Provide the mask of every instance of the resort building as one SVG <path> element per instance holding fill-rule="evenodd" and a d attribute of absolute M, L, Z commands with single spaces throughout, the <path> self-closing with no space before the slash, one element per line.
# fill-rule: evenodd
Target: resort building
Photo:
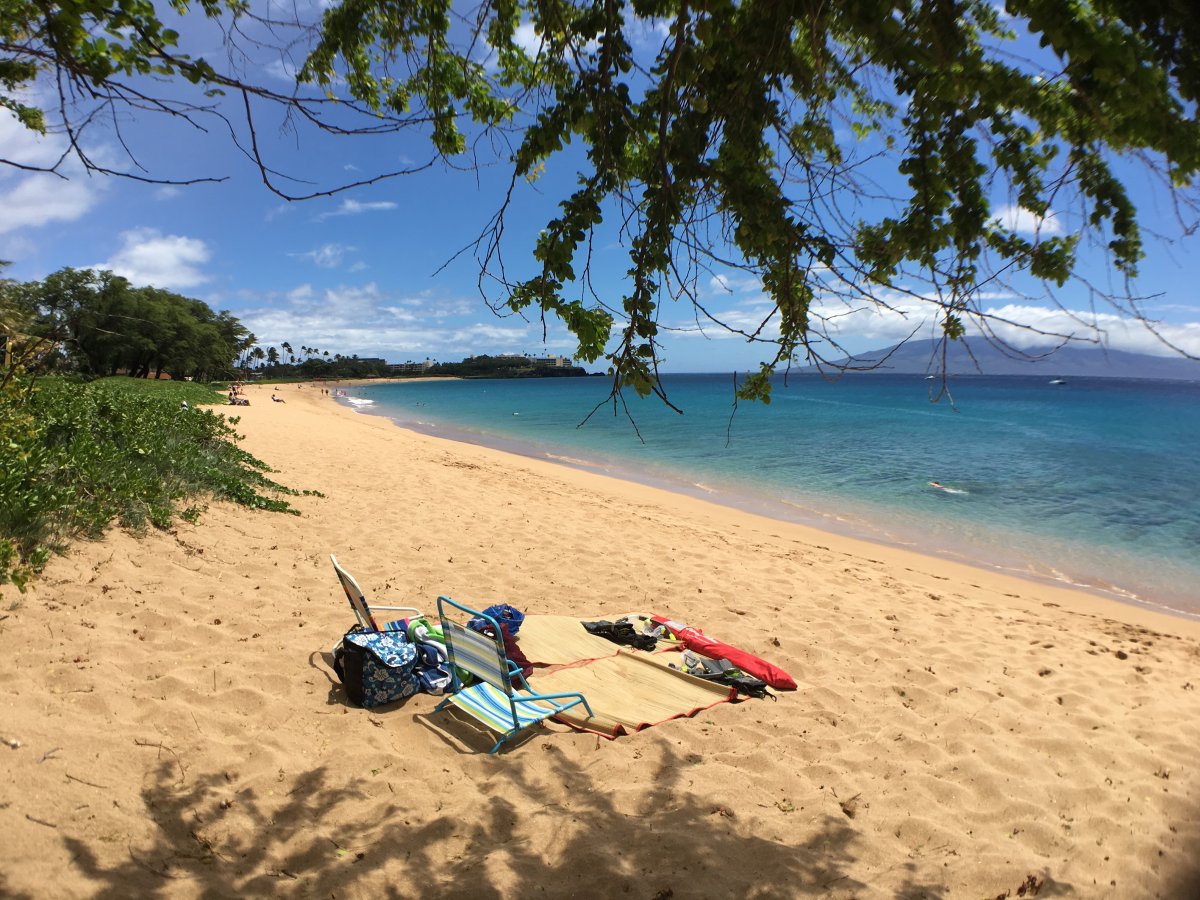
<path fill-rule="evenodd" d="M 387 369 L 389 374 L 398 375 L 419 375 L 425 373 L 436 365 L 433 360 L 427 358 L 422 362 L 405 361 L 405 363 L 395 364 L 388 364 Z"/>

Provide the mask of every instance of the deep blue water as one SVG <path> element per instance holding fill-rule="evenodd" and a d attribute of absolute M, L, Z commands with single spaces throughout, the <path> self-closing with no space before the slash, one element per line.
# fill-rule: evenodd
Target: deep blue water
<path fill-rule="evenodd" d="M 677 415 L 656 399 L 626 398 L 633 421 L 609 402 L 580 424 L 609 391 L 607 378 L 399 383 L 348 389 L 355 407 L 434 434 L 483 443 L 707 496 L 716 501 L 885 542 L 1097 589 L 1129 600 L 1200 615 L 1200 383 L 1076 378 L 1063 385 L 1049 385 L 1046 377 L 962 377 L 951 382 L 955 403 L 930 401 L 931 382 L 919 376 L 859 375 L 832 382 L 807 377 L 776 383 L 771 405 L 741 403 L 734 412 L 731 376 L 679 375 L 665 378 L 669 399 L 685 413 Z M 934 490 L 932 479 L 956 492 Z"/>

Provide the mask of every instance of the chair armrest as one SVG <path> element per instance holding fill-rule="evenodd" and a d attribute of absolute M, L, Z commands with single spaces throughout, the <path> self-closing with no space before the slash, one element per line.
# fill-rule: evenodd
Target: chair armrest
<path fill-rule="evenodd" d="M 574 692 L 547 694 L 538 694 L 531 691 L 530 696 L 524 697 L 513 695 L 513 702 L 535 703 L 544 700 L 553 700 L 575 698 L 573 702 L 562 707 L 560 711 L 564 711 L 577 704 L 581 703 L 587 711 L 589 716 L 593 718 L 594 714 L 588 702 L 582 693 Z"/>
<path fill-rule="evenodd" d="M 533 693 L 533 689 L 529 685 L 521 669 L 511 660 L 507 660 L 510 668 L 508 675 L 511 683 L 528 692 Z"/>
<path fill-rule="evenodd" d="M 418 617 L 424 614 L 417 608 L 409 606 L 394 606 L 388 605 L 370 604 L 370 607 L 373 611 L 378 610 L 382 610 L 391 612 L 396 611 L 405 611 L 413 613 Z"/>

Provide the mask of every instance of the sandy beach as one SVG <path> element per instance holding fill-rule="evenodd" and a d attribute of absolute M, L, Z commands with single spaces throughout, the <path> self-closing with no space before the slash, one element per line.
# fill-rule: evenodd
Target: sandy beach
<path fill-rule="evenodd" d="M 408 897 L 861 898 L 1200 897 L 1200 624 L 1045 585 L 751 515 L 660 490 L 411 432 L 344 408 L 314 388 L 249 386 L 250 407 L 236 409 L 245 448 L 276 468 L 279 482 L 315 493 L 294 498 L 299 517 L 210 503 L 200 522 L 136 538 L 118 531 L 57 558 L 24 596 L 6 585 L 0 610 L 0 897 Z M 802 683 L 799 692 L 723 705 L 612 741 L 551 723 L 490 758 L 491 736 L 426 696 L 371 711 L 348 706 L 328 653 L 353 620 L 327 558 L 332 552 L 375 599 L 433 610 L 439 593 L 476 606 L 506 600 L 528 613 L 596 619 L 638 609 L 682 620 L 777 663 Z"/>

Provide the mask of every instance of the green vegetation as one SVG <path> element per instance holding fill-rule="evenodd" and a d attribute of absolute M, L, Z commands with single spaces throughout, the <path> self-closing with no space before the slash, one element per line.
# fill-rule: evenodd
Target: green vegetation
<path fill-rule="evenodd" d="M 296 512 L 282 496 L 297 493 L 267 478 L 268 466 L 237 447 L 236 418 L 230 419 L 202 407 L 226 402 L 222 393 L 200 381 L 216 376 L 235 377 L 237 356 L 254 343 L 254 337 L 229 313 L 215 313 L 202 302 L 151 288 L 137 288 L 109 272 L 65 269 L 37 282 L 0 281 L 0 332 L 5 356 L 0 371 L 0 442 L 4 463 L 0 471 L 0 584 L 11 583 L 20 588 L 73 539 L 99 536 L 113 521 L 126 528 L 167 527 L 176 516 L 194 521 L 206 498 L 226 499 L 259 509 Z M 120 370 L 137 377 L 110 376 Z M 158 380 L 165 373 L 176 380 Z"/>
<path fill-rule="evenodd" d="M 222 405 L 227 403 L 227 394 L 228 385 L 220 382 L 205 384 L 182 381 L 159 381 L 118 376 L 95 380 L 90 386 L 108 393 L 134 398 L 147 398 L 178 406 L 185 401 L 190 405 Z"/>
<path fill-rule="evenodd" d="M 253 370 L 258 378 L 270 381 L 292 381 L 381 377 L 393 374 L 385 360 L 377 358 L 361 358 L 356 355 L 331 354 L 314 347 L 301 346 L 295 350 L 288 342 L 282 342 L 280 348 L 255 346 L 243 354 L 239 366 L 244 371 Z"/>
<path fill-rule="evenodd" d="M 575 366 L 553 367 L 539 364 L 535 358 L 508 356 L 494 356 L 481 355 L 467 358 L 460 362 L 435 364 L 420 374 L 430 376 L 451 376 L 475 378 L 520 378 L 573 377 L 584 376 L 588 373 L 581 367 Z"/>
<path fill-rule="evenodd" d="M 572 377 L 587 376 L 586 370 L 578 366 L 552 366 L 542 358 L 510 355 L 494 356 L 483 355 L 468 357 L 459 362 L 392 365 L 381 359 L 325 354 L 323 359 L 316 348 L 302 347 L 299 355 L 293 354 L 289 345 L 283 344 L 286 358 L 272 347 L 265 352 L 257 346 L 244 359 L 242 364 L 248 371 L 256 360 L 260 364 L 253 368 L 257 379 L 270 382 L 387 377 L 437 377 L 518 378 Z"/>
<path fill-rule="evenodd" d="M 236 418 L 230 419 L 194 404 L 223 402 L 222 396 L 203 384 L 159 382 L 117 377 L 84 384 L 61 378 L 44 378 L 35 383 L 26 375 L 10 378 L 0 392 L 0 441 L 5 463 L 0 470 L 0 584 L 11 582 L 21 590 L 28 579 L 42 568 L 52 553 L 61 550 L 74 538 L 98 537 L 113 521 L 127 528 L 168 527 L 175 516 L 195 520 L 206 498 L 225 499 L 259 509 L 297 513 L 281 495 L 298 493 L 267 478 L 268 466 L 237 447 Z"/>
<path fill-rule="evenodd" d="M 93 377 L 124 373 L 143 378 L 158 378 L 167 373 L 176 380 L 187 378 L 199 381 L 233 377 L 236 358 L 255 342 L 254 336 L 229 312 L 216 313 L 201 301 L 151 287 L 136 287 L 112 272 L 64 268 L 39 282 L 5 283 L 4 303 L 21 317 L 24 342 L 38 343 L 37 370 L 71 372 Z"/>

